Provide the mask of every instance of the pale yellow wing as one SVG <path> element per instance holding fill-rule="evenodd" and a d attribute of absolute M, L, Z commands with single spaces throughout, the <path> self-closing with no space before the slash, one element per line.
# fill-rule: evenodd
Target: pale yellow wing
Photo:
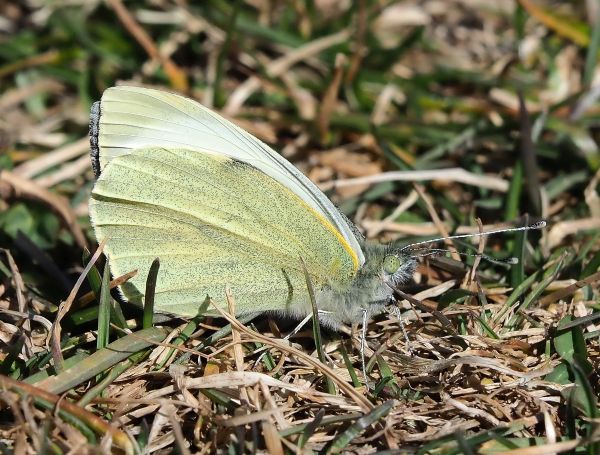
<path fill-rule="evenodd" d="M 140 272 L 122 291 L 129 300 L 140 304 L 149 267 L 155 256 L 161 259 L 155 302 L 157 310 L 192 316 L 208 294 L 220 305 L 225 306 L 224 289 L 229 284 L 237 301 L 238 313 L 272 310 L 299 312 L 294 305 L 306 305 L 306 285 L 299 257 L 304 259 L 314 284 L 319 288 L 330 286 L 343 291 L 349 286 L 358 268 L 358 260 L 353 250 L 328 220 L 280 183 L 246 163 L 193 150 L 179 149 L 145 148 L 114 158 L 104 168 L 94 188 L 90 202 L 90 214 L 98 240 L 107 239 L 106 249 L 113 274 L 117 276 L 136 269 Z"/>
<path fill-rule="evenodd" d="M 225 156 L 250 164 L 288 188 L 335 226 L 353 250 L 361 266 L 365 262 L 361 244 L 361 236 L 347 219 L 341 214 L 330 200 L 312 182 L 290 163 L 257 138 L 193 100 L 168 92 L 138 87 L 120 86 L 109 88 L 104 92 L 101 102 L 95 106 L 90 122 L 93 154 L 98 156 L 97 174 L 113 158 L 127 154 L 134 150 L 147 147 L 160 147 L 196 150 L 202 153 Z"/>

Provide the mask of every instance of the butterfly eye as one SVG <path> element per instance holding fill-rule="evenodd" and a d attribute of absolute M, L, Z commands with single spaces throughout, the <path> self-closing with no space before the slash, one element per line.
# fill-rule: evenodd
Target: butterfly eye
<path fill-rule="evenodd" d="M 397 272 L 401 265 L 401 261 L 399 257 L 395 255 L 389 255 L 384 257 L 383 264 L 383 269 L 386 274 L 392 275 Z"/>

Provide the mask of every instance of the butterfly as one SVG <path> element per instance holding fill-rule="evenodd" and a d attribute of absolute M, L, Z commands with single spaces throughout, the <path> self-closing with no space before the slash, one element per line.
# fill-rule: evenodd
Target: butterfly
<path fill-rule="evenodd" d="M 294 166 L 257 138 L 193 100 L 165 91 L 129 86 L 108 88 L 91 110 L 90 129 L 92 167 L 97 178 L 89 202 L 90 218 L 98 241 L 106 241 L 105 251 L 113 274 L 118 276 L 136 269 L 138 274 L 119 288 L 126 300 L 138 304 L 143 303 L 146 277 L 153 259 L 160 257 L 161 265 L 155 291 L 155 310 L 183 316 L 194 316 L 208 295 L 221 308 L 226 308 L 225 288 L 229 286 L 236 300 L 236 313 L 241 314 L 269 312 L 300 319 L 313 312 L 305 272 L 313 285 L 321 324 L 336 329 L 343 324 L 359 322 L 383 311 L 393 300 L 394 286 L 411 278 L 417 261 L 401 249 L 366 241 L 356 228 L 315 185 Z"/>

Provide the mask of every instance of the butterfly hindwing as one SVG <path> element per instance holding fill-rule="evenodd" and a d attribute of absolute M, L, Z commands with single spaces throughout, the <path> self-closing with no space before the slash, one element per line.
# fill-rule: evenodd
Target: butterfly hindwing
<path fill-rule="evenodd" d="M 149 267 L 154 257 L 160 257 L 161 263 L 155 298 L 156 310 L 185 315 L 194 315 L 206 296 L 210 295 L 218 305 L 225 306 L 224 291 L 228 284 L 235 295 L 239 313 L 272 310 L 288 310 L 290 306 L 306 303 L 306 286 L 300 258 L 304 259 L 312 279 L 317 286 L 331 286 L 343 288 L 352 280 L 358 267 L 358 260 L 353 250 L 331 223 L 286 187 L 249 164 L 229 158 L 187 149 L 151 147 L 134 150 L 127 154 L 115 157 L 106 164 L 94 188 L 90 202 L 90 212 L 98 240 L 107 239 L 106 249 L 114 275 L 119 275 L 137 269 L 139 274 L 121 289 L 129 300 L 140 303 Z"/>

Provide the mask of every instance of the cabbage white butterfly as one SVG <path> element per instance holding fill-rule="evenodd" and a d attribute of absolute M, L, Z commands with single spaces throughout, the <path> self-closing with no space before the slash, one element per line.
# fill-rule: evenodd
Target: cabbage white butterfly
<path fill-rule="evenodd" d="M 160 257 L 161 267 L 156 288 L 155 307 L 159 311 L 192 317 L 208 294 L 219 306 L 226 307 L 225 286 L 229 285 L 235 297 L 238 314 L 269 311 L 300 318 L 312 313 L 301 257 L 315 287 L 321 324 L 337 329 L 342 323 L 359 322 L 382 311 L 392 300 L 393 286 L 409 278 L 414 271 L 415 260 L 400 250 L 366 242 L 354 226 L 315 185 L 296 168 L 260 140 L 195 101 L 168 92 L 138 87 L 120 86 L 107 89 L 92 109 L 90 124 L 91 158 L 97 179 L 89 203 L 91 221 L 98 241 L 107 239 L 105 250 L 113 273 L 117 276 L 138 268 L 138 275 L 121 287 L 124 298 L 141 305 L 148 271 L 153 258 Z"/>

